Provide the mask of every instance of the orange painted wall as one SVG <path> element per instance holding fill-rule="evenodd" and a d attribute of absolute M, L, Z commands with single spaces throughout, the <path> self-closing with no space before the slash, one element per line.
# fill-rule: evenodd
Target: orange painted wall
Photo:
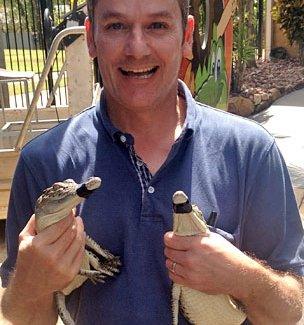
<path fill-rule="evenodd" d="M 227 107 L 228 102 L 229 90 L 231 81 L 232 65 L 233 34 L 233 29 L 232 16 L 234 8 L 234 4 L 233 0 L 214 0 L 211 4 L 212 8 L 210 14 L 212 18 L 212 22 L 209 26 L 209 38 L 207 48 L 203 50 L 199 48 L 201 44 L 197 45 L 200 41 L 194 37 L 193 54 L 193 58 L 183 59 L 180 72 L 180 78 L 185 81 L 194 95 L 197 88 L 195 82 L 199 66 L 207 68 L 208 62 L 208 58 L 210 57 L 211 49 L 210 36 L 211 38 L 213 33 L 212 28 L 214 22 L 217 27 L 222 26 L 222 28 L 218 28 L 218 38 L 222 39 L 225 47 L 224 52 L 226 75 L 226 85 L 227 95 L 225 100 L 221 102 L 220 107 L 221 108 Z M 209 86 L 200 91 L 205 94 L 204 98 L 209 96 L 210 100 L 208 104 L 208 98 L 204 101 L 205 99 L 200 100 L 205 103 L 213 106 L 217 105 L 210 99 L 214 96 L 213 91 L 214 87 L 209 85 Z M 194 11 L 194 18 L 198 16 Z M 200 22 L 196 22 L 196 29 L 199 23 Z M 199 2 L 195 1 L 197 7 L 198 3 Z M 192 8 L 195 8 L 194 4 Z"/>
<path fill-rule="evenodd" d="M 273 26 L 273 33 L 272 48 L 279 47 L 285 47 L 290 57 L 295 57 L 293 58 L 299 57 L 299 49 L 298 45 L 294 43 L 292 46 L 290 44 L 287 38 L 283 32 L 280 28 L 279 25 L 274 23 Z"/>

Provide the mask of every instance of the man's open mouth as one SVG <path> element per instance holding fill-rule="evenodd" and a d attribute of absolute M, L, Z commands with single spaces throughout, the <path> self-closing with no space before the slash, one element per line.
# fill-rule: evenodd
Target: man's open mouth
<path fill-rule="evenodd" d="M 127 69 L 119 68 L 119 69 L 124 76 L 141 79 L 146 79 L 150 77 L 155 74 L 159 67 L 157 66 L 155 66 L 155 67 L 143 69 Z"/>

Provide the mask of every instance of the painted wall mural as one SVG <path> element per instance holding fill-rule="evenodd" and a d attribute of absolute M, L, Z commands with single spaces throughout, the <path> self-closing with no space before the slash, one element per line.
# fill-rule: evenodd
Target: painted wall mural
<path fill-rule="evenodd" d="M 222 109 L 227 109 L 229 90 L 231 78 L 232 62 L 233 30 L 231 18 L 234 12 L 236 4 L 236 0 L 191 0 L 191 13 L 195 19 L 195 24 L 192 56 L 188 58 L 183 59 L 180 72 L 180 78 L 184 80 L 190 88 L 193 95 L 197 100 L 208 105 Z"/>

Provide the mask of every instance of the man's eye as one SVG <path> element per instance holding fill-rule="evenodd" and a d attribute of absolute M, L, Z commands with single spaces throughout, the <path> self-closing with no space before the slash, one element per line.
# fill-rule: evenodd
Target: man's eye
<path fill-rule="evenodd" d="M 168 26 L 164 23 L 160 22 L 154 22 L 156 23 L 152 23 L 149 27 L 151 29 L 166 29 L 167 27 Z"/>
<path fill-rule="evenodd" d="M 124 29 L 124 25 L 121 23 L 113 23 L 111 24 L 110 24 L 107 26 L 106 27 L 107 30 L 120 30 Z"/>

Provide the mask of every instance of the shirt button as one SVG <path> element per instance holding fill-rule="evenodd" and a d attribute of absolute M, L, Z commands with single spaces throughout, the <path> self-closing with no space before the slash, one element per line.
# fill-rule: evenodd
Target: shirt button
<path fill-rule="evenodd" d="M 137 165 L 140 167 L 143 166 L 143 162 L 141 161 L 137 161 Z"/>
<path fill-rule="evenodd" d="M 124 135 L 121 135 L 120 138 L 121 142 L 124 143 L 125 143 L 127 139 L 126 138 Z"/>
<path fill-rule="evenodd" d="M 148 193 L 153 194 L 155 192 L 155 188 L 151 186 L 149 186 L 148 191 Z"/>

